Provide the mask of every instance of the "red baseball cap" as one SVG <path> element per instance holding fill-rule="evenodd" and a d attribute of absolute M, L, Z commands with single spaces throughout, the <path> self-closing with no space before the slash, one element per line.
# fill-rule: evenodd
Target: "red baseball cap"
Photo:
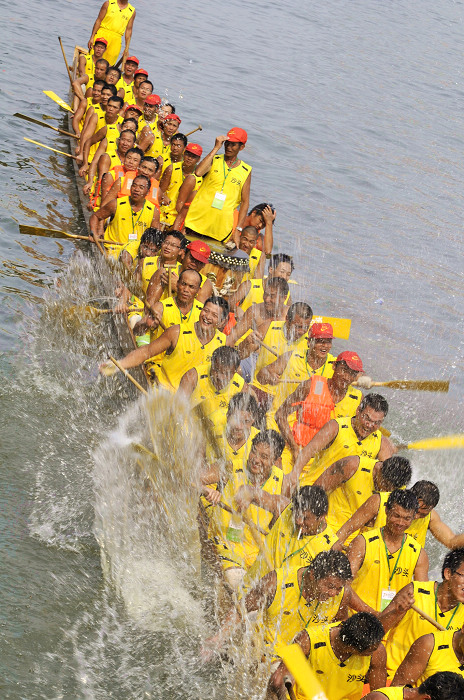
<path fill-rule="evenodd" d="M 128 105 L 126 108 L 125 112 L 132 109 L 133 110 L 139 112 L 140 116 L 143 112 L 142 108 L 141 110 L 137 105 Z"/>
<path fill-rule="evenodd" d="M 96 38 L 94 42 L 94 44 L 99 43 L 101 43 L 105 45 L 106 46 L 108 45 L 108 41 L 104 38 Z"/>
<path fill-rule="evenodd" d="M 352 351 L 344 351 L 338 355 L 336 359 L 336 362 L 343 361 L 347 364 L 349 368 L 354 370 L 358 372 L 364 372 L 363 367 L 361 359 L 357 353 Z"/>
<path fill-rule="evenodd" d="M 327 323 L 313 323 L 310 329 L 309 335 L 311 338 L 324 339 L 333 339 L 334 335 L 333 334 L 333 328 L 331 324 Z"/>
<path fill-rule="evenodd" d="M 145 104 L 152 105 L 157 105 L 161 104 L 161 99 L 159 95 L 151 94 L 145 98 Z"/>
<path fill-rule="evenodd" d="M 187 248 L 195 259 L 207 264 L 211 251 L 210 247 L 205 243 L 199 240 L 195 240 L 190 242 L 187 246 Z"/>
<path fill-rule="evenodd" d="M 239 142 L 243 144 L 247 143 L 247 132 L 241 128 L 233 127 L 227 134 L 227 140 L 231 142 Z"/>
<path fill-rule="evenodd" d="M 202 147 L 198 144 L 194 143 L 189 143 L 185 149 L 185 151 L 189 152 L 197 156 L 201 156 L 203 151 Z"/>
<path fill-rule="evenodd" d="M 140 75 L 144 75 L 144 76 L 148 77 L 148 72 L 144 69 L 138 69 L 134 72 L 134 76 Z"/>
<path fill-rule="evenodd" d="M 126 59 L 126 63 L 129 62 L 133 62 L 138 65 L 139 65 L 139 60 L 138 58 L 134 56 L 131 56 Z"/>
<path fill-rule="evenodd" d="M 163 121 L 170 120 L 177 120 L 180 125 L 181 121 L 181 120 L 179 116 L 175 114 L 171 113 L 162 118 L 165 120 Z"/>

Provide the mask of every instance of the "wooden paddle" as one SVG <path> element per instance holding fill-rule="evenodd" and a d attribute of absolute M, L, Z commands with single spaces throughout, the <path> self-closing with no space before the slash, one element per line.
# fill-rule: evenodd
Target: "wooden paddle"
<path fill-rule="evenodd" d="M 61 37 L 58 36 L 58 38 L 63 56 L 67 71 L 70 82 L 71 87 L 72 89 L 72 85 L 73 81 L 71 73 L 68 62 L 67 61 Z"/>
<path fill-rule="evenodd" d="M 43 92 L 51 99 L 55 102 L 62 108 L 74 114 L 74 110 L 61 98 L 52 91 L 50 91 L 44 90 Z"/>
<path fill-rule="evenodd" d="M 53 130 L 64 135 L 77 139 L 81 138 L 73 133 L 54 126 L 48 123 L 28 116 L 20 113 L 14 113 L 13 116 L 30 122 L 35 124 L 40 125 Z"/>
<path fill-rule="evenodd" d="M 275 650 L 295 679 L 295 680 L 305 697 L 309 700 L 328 700 L 328 699 L 312 668 L 299 645 L 295 644 L 288 645 L 278 644 Z M 287 690 L 288 690 L 287 684 L 285 683 Z"/>
<path fill-rule="evenodd" d="M 444 627 L 436 620 L 423 611 L 415 605 L 412 605 L 411 608 L 418 614 L 425 619 L 436 628 L 441 631 L 445 631 L 445 627 Z"/>
<path fill-rule="evenodd" d="M 20 224 L 19 226 L 19 230 L 21 234 L 38 236 L 42 236 L 63 239 L 61 238 L 83 240 L 95 243 L 95 239 L 93 237 L 73 234 L 60 230 L 56 230 L 48 228 L 44 228 Z M 124 245 L 121 243 L 107 242 L 103 241 L 104 244 L 113 245 Z"/>
<path fill-rule="evenodd" d="M 428 380 L 393 380 L 384 382 L 372 381 L 369 386 L 362 387 L 368 389 L 374 387 L 385 387 L 395 389 L 413 390 L 422 391 L 445 392 L 446 394 L 449 390 L 450 381 Z"/>
<path fill-rule="evenodd" d="M 456 434 L 454 435 L 425 439 L 405 444 L 396 445 L 398 451 L 408 449 L 427 450 L 450 449 L 460 449 L 464 448 L 464 434 Z"/>
<path fill-rule="evenodd" d="M 121 365 L 114 357 L 110 356 L 109 358 L 128 379 L 138 388 L 140 392 L 147 396 L 148 396 L 148 393 L 130 373 L 124 368 Z"/>
<path fill-rule="evenodd" d="M 312 319 L 311 325 L 314 323 L 327 323 L 331 324 L 333 329 L 334 337 L 342 339 L 349 339 L 351 326 L 351 319 L 339 318 L 333 317 L 329 317 L 314 315 Z"/>
<path fill-rule="evenodd" d="M 191 131 L 184 135 L 187 137 L 198 131 L 200 131 L 202 130 L 202 126 L 201 125 L 197 125 L 199 126 L 197 127 Z"/>
<path fill-rule="evenodd" d="M 230 514 L 235 514 L 242 518 L 247 526 L 250 527 L 250 530 L 254 530 L 258 533 L 266 537 L 268 533 L 264 530 L 258 525 L 256 525 L 245 516 L 241 513 L 239 513 L 233 509 L 225 503 L 220 501 L 214 505 L 216 505 Z M 270 562 L 267 563 L 270 565 Z M 271 567 L 272 570 L 272 564 Z"/>
<path fill-rule="evenodd" d="M 24 140 L 52 151 L 56 153 L 61 154 L 73 159 L 77 159 L 77 156 L 59 150 L 48 146 L 46 145 L 23 136 Z"/>

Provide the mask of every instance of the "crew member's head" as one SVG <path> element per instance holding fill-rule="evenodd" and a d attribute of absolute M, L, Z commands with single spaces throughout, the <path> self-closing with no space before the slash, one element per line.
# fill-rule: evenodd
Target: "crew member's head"
<path fill-rule="evenodd" d="M 230 382 L 240 366 L 240 357 L 236 348 L 226 346 L 222 346 L 214 350 L 211 359 L 210 378 L 213 385 L 217 391 L 221 391 L 225 389 Z"/>
<path fill-rule="evenodd" d="M 171 138 L 170 144 L 171 152 L 171 156 L 180 160 L 182 155 L 184 152 L 187 145 L 188 141 L 187 137 L 183 134 L 179 133 L 175 133 Z"/>
<path fill-rule="evenodd" d="M 247 463 L 247 469 L 250 474 L 260 480 L 265 480 L 269 477 L 272 467 L 280 457 L 285 446 L 285 442 L 283 438 L 277 431 L 271 430 L 263 430 L 255 436 L 252 441 L 252 445 Z"/>
<path fill-rule="evenodd" d="M 134 132 L 131 130 L 123 130 L 120 135 L 116 142 L 118 152 L 124 157 L 129 151 L 133 149 L 135 142 L 136 137 Z M 140 156 L 137 161 L 140 162 Z M 136 149 L 139 151 L 141 149 Z"/>
<path fill-rule="evenodd" d="M 139 259 L 155 256 L 158 252 L 163 232 L 158 229 L 151 227 L 147 227 L 141 237 L 138 252 Z M 137 151 L 141 149 L 133 149 Z"/>
<path fill-rule="evenodd" d="M 102 90 L 105 85 L 106 84 L 104 80 L 96 80 L 93 85 L 92 90 L 92 100 L 95 104 L 99 104 L 101 100 Z"/>
<path fill-rule="evenodd" d="M 374 482 L 375 490 L 379 491 L 390 492 L 396 489 L 401 489 L 409 485 L 412 475 L 412 470 L 410 462 L 407 458 L 397 455 L 393 455 L 382 462 L 379 470 L 374 477 Z"/>
<path fill-rule="evenodd" d="M 339 627 L 340 632 L 339 639 L 344 646 L 354 654 L 364 656 L 369 656 L 373 654 L 380 644 L 385 633 L 381 622 L 373 613 L 361 612 L 354 615 L 341 623 Z"/>
<path fill-rule="evenodd" d="M 464 548 L 461 547 L 450 551 L 445 556 L 442 567 L 442 578 L 452 597 L 461 603 L 464 603 Z"/>
<path fill-rule="evenodd" d="M 102 87 L 101 98 L 100 104 L 106 109 L 109 99 L 113 97 L 117 97 L 117 91 L 116 87 L 105 82 L 104 86 Z"/>
<path fill-rule="evenodd" d="M 142 114 L 142 110 L 136 105 L 128 105 L 124 113 L 124 117 L 127 118 L 132 118 L 136 120 L 138 125 L 138 122 L 139 119 Z"/>
<path fill-rule="evenodd" d="M 187 246 L 187 250 L 184 258 L 183 265 L 183 269 L 193 269 L 200 271 L 208 262 L 211 250 L 207 244 L 199 240 L 193 240 Z"/>
<path fill-rule="evenodd" d="M 400 536 L 409 528 L 413 521 L 418 507 L 418 500 L 414 493 L 407 490 L 395 489 L 390 495 L 385 506 L 386 516 L 386 522 L 385 529 L 395 536 Z"/>
<path fill-rule="evenodd" d="M 98 60 L 102 58 L 106 50 L 108 44 L 107 40 L 101 37 L 96 37 L 93 48 L 94 57 Z"/>
<path fill-rule="evenodd" d="M 134 179 L 131 186 L 130 191 L 130 198 L 134 203 L 138 203 L 144 199 L 148 193 L 150 186 L 150 181 L 145 176 L 141 175 L 137 175 Z"/>
<path fill-rule="evenodd" d="M 124 74 L 127 79 L 133 80 L 134 74 L 137 69 L 139 64 L 139 60 L 134 56 L 129 56 L 126 60 L 124 68 Z"/>
<path fill-rule="evenodd" d="M 279 277 L 274 277 L 267 280 L 264 288 L 263 301 L 264 307 L 267 313 L 273 314 L 277 314 L 282 312 L 285 302 L 289 292 L 288 282 L 284 279 Z"/>
<path fill-rule="evenodd" d="M 117 96 L 110 96 L 107 101 L 106 112 L 108 119 L 116 119 L 119 111 L 120 111 L 123 105 L 123 99 Z"/>
<path fill-rule="evenodd" d="M 180 275 L 177 283 L 176 296 L 180 303 L 187 304 L 193 301 L 201 286 L 201 278 L 199 273 L 194 270 L 184 270 Z"/>
<path fill-rule="evenodd" d="M 134 132 L 134 134 L 136 134 L 138 126 L 138 120 L 134 118 L 128 117 L 124 118 L 121 124 L 121 132 L 124 130 L 130 130 Z M 142 153 L 143 155 L 143 150 Z"/>
<path fill-rule="evenodd" d="M 303 337 L 308 330 L 311 322 L 313 313 L 311 308 L 306 302 L 294 302 L 287 311 L 286 322 L 289 339 L 294 342 L 296 340 Z"/>
<path fill-rule="evenodd" d="M 341 552 L 329 550 L 329 551 L 320 552 L 309 565 L 304 575 L 304 580 L 308 575 L 308 582 L 313 591 L 314 597 L 319 601 L 323 602 L 335 597 L 341 593 L 346 584 L 350 582 L 352 578 L 352 573 L 350 563 L 347 556 Z"/>
<path fill-rule="evenodd" d="M 239 244 L 239 249 L 243 251 L 249 255 L 252 249 L 256 247 L 256 243 L 258 239 L 259 233 L 258 229 L 251 225 L 243 227 L 240 237 Z"/>
<path fill-rule="evenodd" d="M 325 323 L 315 322 L 310 327 L 308 335 L 308 350 L 319 362 L 324 363 L 327 359 L 329 353 L 332 347 L 333 337 L 333 328 L 331 324 Z"/>
<path fill-rule="evenodd" d="M 310 536 L 324 530 L 326 526 L 326 517 L 328 513 L 328 498 L 326 493 L 320 486 L 304 486 L 295 490 L 292 496 L 292 509 L 294 529 L 297 534 L 304 537 Z"/>
<path fill-rule="evenodd" d="M 106 74 L 109 67 L 109 62 L 105 59 L 100 59 L 95 62 L 94 77 L 95 80 L 106 80 Z"/>
<path fill-rule="evenodd" d="M 251 393 L 245 392 L 240 392 L 232 397 L 229 403 L 227 411 L 227 434 L 229 439 L 234 443 L 244 442 L 248 437 L 252 427 L 259 417 L 259 409 L 257 400 Z"/>
<path fill-rule="evenodd" d="M 148 94 L 145 98 L 143 109 L 143 113 L 146 120 L 150 122 L 154 119 L 155 115 L 158 113 L 161 102 L 160 96 L 155 94 Z M 139 93 L 140 96 L 140 90 Z"/>
<path fill-rule="evenodd" d="M 185 165 L 187 169 L 193 172 L 202 155 L 203 151 L 202 147 L 199 144 L 190 142 L 192 143 L 187 143 L 183 155 L 183 160 Z M 171 142 L 171 151 L 172 149 L 172 140 Z"/>
<path fill-rule="evenodd" d="M 138 97 L 141 101 L 143 100 L 145 105 L 146 98 L 152 94 L 154 87 L 152 82 L 148 80 L 144 80 L 139 84 L 138 91 Z"/>
<path fill-rule="evenodd" d="M 274 214 L 275 212 L 275 207 L 270 203 L 261 203 L 254 206 L 250 211 L 247 216 L 247 224 L 253 226 L 259 231 L 263 229 L 265 225 L 264 217 L 262 212 L 269 206 Z"/>
<path fill-rule="evenodd" d="M 333 374 L 332 381 L 334 385 L 343 389 L 346 390 L 350 384 L 354 382 L 360 375 L 363 371 L 363 367 L 361 359 L 357 353 L 353 351 L 344 351 L 338 355 L 336 360 L 333 365 Z"/>
<path fill-rule="evenodd" d="M 106 82 L 109 84 L 116 85 L 120 79 L 121 77 L 121 73 L 120 69 L 114 66 L 112 66 L 108 68 L 106 75 Z"/>
<path fill-rule="evenodd" d="M 158 178 L 160 167 L 158 160 L 151 156 L 144 156 L 142 159 L 138 170 L 140 175 L 144 175 L 151 180 L 154 178 L 158 181 Z"/>
<path fill-rule="evenodd" d="M 388 403 L 384 397 L 378 394 L 372 393 L 365 396 L 359 405 L 352 423 L 354 429 L 356 434 L 361 440 L 366 438 L 374 432 L 379 429 L 388 413 Z M 350 368 L 356 373 L 363 371 L 361 361 Z M 338 360 L 344 352 L 336 358 Z"/>
<path fill-rule="evenodd" d="M 163 119 L 161 123 L 161 127 L 163 130 L 166 137 L 170 139 L 178 130 L 181 123 L 181 120 L 179 116 L 171 113 L 166 115 Z"/>
<path fill-rule="evenodd" d="M 128 171 L 137 170 L 140 164 L 141 160 L 143 156 L 143 151 L 137 147 L 133 147 L 128 150 L 125 155 L 124 160 L 124 168 Z"/>
<path fill-rule="evenodd" d="M 224 150 L 226 158 L 237 158 L 240 151 L 244 149 L 247 141 L 247 132 L 241 128 L 233 127 L 227 134 L 227 139 L 224 143 Z"/>
<path fill-rule="evenodd" d="M 272 256 L 269 266 L 269 277 L 280 277 L 288 281 L 290 278 L 294 268 L 293 258 L 289 255 L 283 253 L 279 253 Z"/>
<path fill-rule="evenodd" d="M 172 263 L 176 262 L 182 250 L 184 249 L 186 241 L 183 235 L 180 231 L 170 230 L 165 233 L 164 238 L 161 244 L 161 254 L 163 263 Z"/>
<path fill-rule="evenodd" d="M 148 72 L 144 69 L 137 68 L 134 73 L 134 87 L 136 92 L 137 92 L 140 85 L 140 84 L 148 79 Z"/>
<path fill-rule="evenodd" d="M 169 114 L 175 114 L 176 110 L 175 111 L 175 106 L 171 103 L 164 103 L 160 108 L 159 112 L 159 116 L 160 120 L 162 120 Z"/>
<path fill-rule="evenodd" d="M 199 317 L 199 325 L 205 330 L 211 328 L 215 330 L 228 318 L 229 310 L 229 306 L 225 298 L 212 296 L 208 298 L 205 302 L 204 306 L 201 311 Z"/>
<path fill-rule="evenodd" d="M 419 480 L 411 487 L 411 491 L 416 495 L 419 503 L 419 507 L 415 517 L 419 518 L 424 518 L 436 507 L 440 499 L 440 494 L 438 486 L 434 482 L 423 480 Z"/>
<path fill-rule="evenodd" d="M 416 691 L 417 693 L 417 700 L 464 700 L 464 679 L 462 675 L 448 671 L 442 671 L 434 674 L 425 680 Z M 416 700 L 415 697 L 410 700 Z"/>

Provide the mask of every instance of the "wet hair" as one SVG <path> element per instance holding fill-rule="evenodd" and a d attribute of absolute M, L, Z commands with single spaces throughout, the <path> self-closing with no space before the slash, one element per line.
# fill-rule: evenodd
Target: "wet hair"
<path fill-rule="evenodd" d="M 427 507 L 435 508 L 440 499 L 440 492 L 438 487 L 434 482 L 423 480 L 419 480 L 410 489 L 417 497 L 417 498 L 422 500 Z"/>
<path fill-rule="evenodd" d="M 430 695 L 431 700 L 464 700 L 464 678 L 459 674 L 448 671 L 442 671 L 434 674 L 426 679 L 418 688 L 419 693 Z"/>
<path fill-rule="evenodd" d="M 134 138 L 134 142 L 135 144 L 136 135 L 133 131 L 129 129 L 122 130 L 118 138 L 120 139 L 124 134 L 129 134 Z M 113 98 L 111 99 L 115 99 L 117 98 Z M 141 150 L 140 148 L 139 150 Z"/>
<path fill-rule="evenodd" d="M 359 410 L 361 411 L 368 406 L 377 412 L 382 412 L 386 418 L 389 409 L 387 400 L 379 394 L 373 393 L 371 394 L 367 394 L 362 400 L 359 406 Z"/>
<path fill-rule="evenodd" d="M 285 279 L 278 277 L 271 277 L 266 280 L 265 291 L 269 289 L 277 289 L 282 297 L 286 298 L 289 292 L 289 287 L 288 283 Z"/>
<path fill-rule="evenodd" d="M 181 247 L 181 249 L 185 249 L 187 244 L 187 240 L 184 236 L 182 232 L 178 231 L 179 230 L 171 229 L 173 230 L 168 230 L 164 232 L 163 241 L 169 236 L 176 238 L 179 242 Z M 200 278 L 201 280 L 201 276 L 200 274 Z"/>
<path fill-rule="evenodd" d="M 153 227 L 147 227 L 141 237 L 140 241 L 140 245 L 144 244 L 148 244 L 152 243 L 159 247 L 163 236 L 164 235 L 162 231 Z M 141 149 L 130 149 L 130 152 L 138 151 Z"/>
<path fill-rule="evenodd" d="M 307 303 L 303 302 L 295 302 L 290 306 L 288 310 L 286 320 L 292 321 L 295 317 L 297 315 L 301 316 L 303 319 L 311 321 L 313 314 L 311 307 Z"/>
<path fill-rule="evenodd" d="M 291 266 L 291 270 L 293 273 L 294 267 L 293 259 L 290 255 L 282 253 L 278 253 L 273 255 L 269 264 L 270 268 L 274 269 L 281 263 L 286 263 Z"/>
<path fill-rule="evenodd" d="M 113 71 L 117 72 L 118 76 L 118 80 L 121 78 L 122 72 L 119 68 L 115 66 L 112 66 L 107 69 L 107 74 L 109 71 Z"/>
<path fill-rule="evenodd" d="M 109 102 L 117 103 L 118 104 L 120 109 L 121 109 L 124 103 L 124 100 L 120 97 L 116 95 L 115 95 L 111 97 L 110 97 L 108 101 Z"/>
<path fill-rule="evenodd" d="M 171 113 L 174 114 L 176 113 L 175 106 L 171 103 L 166 103 L 162 106 L 165 106 L 170 107 L 172 111 Z"/>
<path fill-rule="evenodd" d="M 184 134 L 180 133 L 176 133 L 171 137 L 170 141 L 172 144 L 172 141 L 177 140 L 182 140 L 183 143 L 186 148 L 188 141 L 188 140 L 186 136 Z"/>
<path fill-rule="evenodd" d="M 107 72 L 109 67 L 109 63 L 106 59 L 102 58 L 101 58 L 96 61 L 95 66 L 96 66 L 99 64 L 104 64 L 105 66 L 105 72 Z"/>
<path fill-rule="evenodd" d="M 122 127 L 128 122 L 132 122 L 135 126 L 137 129 L 138 125 L 138 120 L 132 117 L 126 117 L 128 118 L 124 118 L 122 123 Z"/>
<path fill-rule="evenodd" d="M 391 492 L 385 505 L 385 509 L 387 513 L 392 509 L 395 504 L 406 510 L 416 512 L 419 506 L 418 500 L 415 494 L 410 490 L 395 489 L 395 490 Z"/>
<path fill-rule="evenodd" d="M 383 461 L 380 472 L 381 471 L 382 478 L 389 483 L 392 488 L 387 490 L 399 489 L 408 485 L 412 476 L 412 469 L 409 459 L 395 455 Z"/>
<path fill-rule="evenodd" d="M 445 569 L 450 569 L 452 574 L 456 573 L 458 569 L 464 561 L 464 547 L 460 547 L 452 550 L 447 553 L 444 559 L 442 567 L 442 577 L 444 580 L 444 573 Z"/>
<path fill-rule="evenodd" d="M 259 234 L 258 228 L 257 230 L 255 226 L 249 225 L 242 229 L 241 235 L 243 235 L 245 233 L 251 232 L 255 235 L 256 239 L 258 238 Z"/>
<path fill-rule="evenodd" d="M 227 420 L 237 411 L 245 411 L 251 413 L 255 422 L 259 417 L 259 406 L 255 397 L 251 393 L 240 392 L 233 396 L 230 400 L 227 411 Z"/>
<path fill-rule="evenodd" d="M 340 624 L 340 639 L 343 644 L 355 649 L 358 653 L 362 653 L 366 651 L 370 648 L 380 643 L 385 634 L 384 629 L 381 622 L 374 614 L 366 612 L 360 612 L 349 618 Z"/>
<path fill-rule="evenodd" d="M 335 576 L 344 581 L 349 581 L 352 577 L 352 572 L 349 560 L 345 553 L 330 550 L 318 553 L 307 569 L 313 574 L 314 579 L 318 581 L 329 576 Z"/>
<path fill-rule="evenodd" d="M 270 429 L 261 430 L 252 440 L 252 445 L 253 447 L 260 444 L 266 444 L 270 446 L 272 454 L 273 461 L 279 459 L 285 446 L 285 440 L 277 431 Z"/>
<path fill-rule="evenodd" d="M 294 514 L 309 511 L 317 517 L 321 517 L 327 515 L 328 511 L 328 497 L 324 489 L 318 486 L 311 486 L 307 485 L 295 490 L 292 496 L 292 505 Z"/>
<path fill-rule="evenodd" d="M 256 205 L 249 211 L 248 215 L 250 215 L 253 213 L 257 213 L 261 214 L 265 208 L 269 206 L 274 214 L 275 210 L 275 207 L 270 203 L 261 203 Z"/>
<path fill-rule="evenodd" d="M 155 163 L 157 167 L 156 168 L 155 173 L 158 172 L 158 171 L 160 167 L 159 161 L 155 158 L 151 156 L 144 156 L 142 159 L 141 164 L 145 162 L 154 163 Z"/>
<path fill-rule="evenodd" d="M 102 88 L 102 89 L 106 86 L 106 82 L 104 80 L 100 79 L 99 79 L 95 81 L 94 82 L 93 87 L 97 86 L 101 86 Z"/>
<path fill-rule="evenodd" d="M 105 82 L 103 88 L 102 86 L 102 91 L 105 90 L 107 90 L 111 92 L 113 98 L 117 97 L 117 90 L 115 86 L 116 85 L 112 85 Z M 123 99 L 121 98 L 120 98 L 118 99 Z"/>
<path fill-rule="evenodd" d="M 237 349 L 233 347 L 226 346 L 222 346 L 215 349 L 212 354 L 211 359 L 211 366 L 221 366 L 226 367 L 233 368 L 237 370 L 240 364 L 240 357 Z"/>
<path fill-rule="evenodd" d="M 149 178 L 143 175 L 137 175 L 134 179 L 132 184 L 134 184 L 136 180 L 141 180 L 145 181 L 147 189 L 149 189 L 151 185 Z"/>
<path fill-rule="evenodd" d="M 146 79 L 140 83 L 138 87 L 140 88 L 142 84 L 143 85 L 145 83 L 149 84 L 151 87 L 151 92 L 153 92 L 154 86 L 152 82 L 150 80 Z"/>
<path fill-rule="evenodd" d="M 141 159 L 143 158 L 143 150 L 136 146 L 134 146 L 127 151 L 126 156 L 130 154 L 136 154 L 140 155 Z"/>
<path fill-rule="evenodd" d="M 204 306 L 209 303 L 219 306 L 221 310 L 222 314 L 223 319 L 229 318 L 228 317 L 230 310 L 228 302 L 224 298 L 217 296 L 211 296 L 204 302 Z"/>
<path fill-rule="evenodd" d="M 182 271 L 179 277 L 179 282 L 185 274 L 190 273 L 196 274 L 198 277 L 199 288 L 201 285 L 202 279 L 200 274 L 198 271 L 191 269 Z"/>

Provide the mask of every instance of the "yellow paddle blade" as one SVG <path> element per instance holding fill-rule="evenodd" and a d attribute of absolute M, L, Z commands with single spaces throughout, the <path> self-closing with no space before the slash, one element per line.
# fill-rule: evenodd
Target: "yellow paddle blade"
<path fill-rule="evenodd" d="M 71 158 L 75 158 L 71 154 L 61 151 L 31 139 L 27 138 L 28 137 L 23 137 L 24 139 L 25 140 L 29 142 L 52 151 L 56 153 L 64 155 Z"/>
<path fill-rule="evenodd" d="M 311 325 L 314 323 L 328 323 L 332 325 L 333 329 L 334 337 L 344 339 L 349 339 L 350 333 L 351 323 L 351 319 L 338 318 L 334 317 L 313 316 Z"/>
<path fill-rule="evenodd" d="M 284 662 L 286 666 L 295 679 L 296 682 L 307 700 L 328 700 L 326 695 L 315 675 L 313 670 L 298 644 L 285 645 L 276 645 L 276 652 Z"/>
<path fill-rule="evenodd" d="M 68 104 L 52 91 L 44 90 L 43 92 L 51 99 L 64 109 L 74 114 L 73 110 Z"/>
<path fill-rule="evenodd" d="M 426 380 L 392 380 L 394 381 L 378 382 L 373 382 L 373 386 L 382 386 L 390 388 L 399 389 L 424 391 L 443 392 L 448 392 L 450 381 Z"/>
<path fill-rule="evenodd" d="M 410 443 L 406 445 L 407 449 L 429 450 L 444 449 L 460 449 L 464 448 L 464 434 L 457 434 L 448 436 L 421 440 Z"/>

